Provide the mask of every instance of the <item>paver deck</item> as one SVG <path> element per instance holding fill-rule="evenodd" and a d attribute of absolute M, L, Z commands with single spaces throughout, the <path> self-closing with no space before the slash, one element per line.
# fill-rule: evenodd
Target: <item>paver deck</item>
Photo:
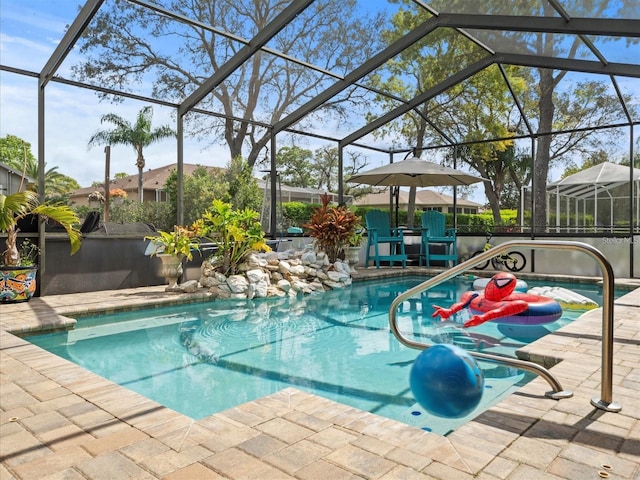
<path fill-rule="evenodd" d="M 594 408 L 589 401 L 600 394 L 602 310 L 592 310 L 568 326 L 522 349 L 521 355 L 555 364 L 551 370 L 574 396 L 558 401 L 543 396 L 549 388 L 545 380 L 537 379 L 447 437 L 437 435 L 291 388 L 195 421 L 40 349 L 17 336 L 45 328 L 68 328 L 77 312 L 102 311 L 193 300 L 193 296 L 164 292 L 164 287 L 145 288 L 42 297 L 23 304 L 0 305 L 0 480 L 9 479 L 301 479 L 512 479 L 640 479 L 640 288 L 616 300 L 614 308 L 615 324 L 613 398 L 623 409 L 615 414 Z"/>

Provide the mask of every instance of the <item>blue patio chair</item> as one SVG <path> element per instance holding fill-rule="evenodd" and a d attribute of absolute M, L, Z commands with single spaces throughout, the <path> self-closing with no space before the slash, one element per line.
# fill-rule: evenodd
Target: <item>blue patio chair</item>
<path fill-rule="evenodd" d="M 456 228 L 446 228 L 445 222 L 446 218 L 444 214 L 434 210 L 428 210 L 421 215 L 421 241 L 419 261 L 420 266 L 423 260 L 428 268 L 432 260 L 444 260 L 446 266 L 450 260 L 454 266 L 457 263 Z M 444 253 L 431 253 L 430 248 L 433 245 L 440 249 L 444 248 Z"/>
<path fill-rule="evenodd" d="M 403 268 L 406 268 L 407 256 L 405 252 L 403 230 L 390 227 L 389 213 L 381 210 L 369 210 L 365 216 L 365 220 L 368 233 L 367 240 L 365 267 L 368 267 L 370 258 L 375 261 L 376 268 L 380 268 L 380 261 L 388 261 L 390 266 L 395 262 L 401 262 Z M 389 253 L 380 253 L 380 244 L 384 244 L 388 245 Z M 372 246 L 375 254 L 371 255 Z"/>

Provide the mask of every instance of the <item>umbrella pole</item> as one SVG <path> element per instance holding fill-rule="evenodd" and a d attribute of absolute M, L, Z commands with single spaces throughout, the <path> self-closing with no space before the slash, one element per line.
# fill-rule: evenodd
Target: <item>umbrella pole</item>
<path fill-rule="evenodd" d="M 395 207 L 395 225 L 397 229 L 399 226 L 399 186 L 395 186 L 397 187 L 394 187 Z"/>

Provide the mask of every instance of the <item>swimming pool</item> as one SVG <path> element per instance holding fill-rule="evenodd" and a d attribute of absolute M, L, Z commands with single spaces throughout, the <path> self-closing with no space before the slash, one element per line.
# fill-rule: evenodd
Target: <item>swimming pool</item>
<path fill-rule="evenodd" d="M 408 381 L 411 365 L 419 352 L 402 346 L 388 330 L 388 309 L 391 301 L 399 294 L 421 282 L 424 278 L 407 277 L 354 283 L 350 288 L 290 299 L 247 301 L 225 300 L 79 319 L 75 330 L 28 338 L 32 343 L 194 419 L 198 419 L 291 386 L 368 411 L 443 434 L 453 430 L 505 396 L 530 378 L 522 372 L 509 367 L 480 363 L 485 376 L 485 391 L 482 402 L 474 412 L 462 419 L 443 419 L 432 417 L 416 405 Z M 437 322 L 431 319 L 432 303 L 447 307 L 471 286 L 471 280 L 455 280 L 440 286 L 419 298 L 403 304 L 398 317 L 401 330 L 412 333 L 423 342 L 452 343 L 465 348 L 510 355 L 519 347 L 577 318 L 582 312 L 567 312 L 557 322 L 541 327 L 508 327 L 489 322 L 472 329 L 461 329 L 464 313 L 453 321 Z M 585 286 L 578 291 L 601 303 L 598 288 Z"/>

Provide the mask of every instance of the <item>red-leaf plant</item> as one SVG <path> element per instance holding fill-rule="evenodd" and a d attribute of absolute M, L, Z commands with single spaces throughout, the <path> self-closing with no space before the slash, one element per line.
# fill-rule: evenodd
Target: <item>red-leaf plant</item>
<path fill-rule="evenodd" d="M 360 218 L 344 206 L 333 207 L 329 205 L 331 198 L 327 193 L 321 196 L 321 206 L 315 209 L 312 214 L 309 223 L 302 225 L 308 231 L 310 236 L 315 239 L 318 249 L 325 252 L 328 256 L 330 262 L 334 262 L 339 258 L 343 258 L 343 248 L 349 245 L 349 239 L 359 227 Z"/>

